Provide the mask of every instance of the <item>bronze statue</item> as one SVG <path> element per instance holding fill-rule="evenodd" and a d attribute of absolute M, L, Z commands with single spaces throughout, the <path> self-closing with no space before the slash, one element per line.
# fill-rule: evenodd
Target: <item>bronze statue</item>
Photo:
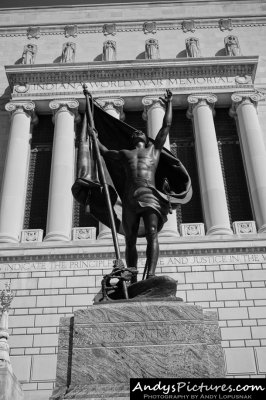
<path fill-rule="evenodd" d="M 158 164 L 161 152 L 169 133 L 172 121 L 172 93 L 168 89 L 164 98 L 159 98 L 166 106 L 166 110 L 162 126 L 155 139 L 154 143 L 148 141 L 147 136 L 141 131 L 135 131 L 132 135 L 132 143 L 135 149 L 129 150 L 109 150 L 99 142 L 100 151 L 104 158 L 109 158 L 117 160 L 122 164 L 125 170 L 126 179 L 124 196 L 122 199 L 122 225 L 124 230 L 126 243 L 126 262 L 128 267 L 137 268 L 137 263 L 138 257 L 136 245 L 140 220 L 141 216 L 143 218 L 147 243 L 147 248 L 146 252 L 147 260 L 147 278 L 154 277 L 159 254 L 158 231 L 159 219 L 161 226 L 167 219 L 167 215 L 170 209 L 170 205 L 167 200 L 163 200 L 157 195 L 155 187 L 155 174 Z"/>
<path fill-rule="evenodd" d="M 181 162 L 170 152 L 163 148 L 172 123 L 172 93 L 168 89 L 164 98 L 160 98 L 166 109 L 161 129 L 154 140 L 149 138 L 143 133 L 107 114 L 97 104 L 92 105 L 93 121 L 95 128 L 88 126 L 89 133 L 86 137 L 84 123 L 81 137 L 78 161 L 78 178 L 72 188 L 73 194 L 77 201 L 85 205 L 86 210 L 106 225 L 110 226 L 106 214 L 107 207 L 102 195 L 102 189 L 104 185 L 99 183 L 92 150 L 94 148 L 101 153 L 103 159 L 100 164 L 100 168 L 103 164 L 109 186 L 110 199 L 113 209 L 116 231 L 125 235 L 126 243 L 125 257 L 128 268 L 136 270 L 138 258 L 136 244 L 138 236 L 145 236 L 147 241 L 146 257 L 147 256 L 145 277 L 150 278 L 154 277 L 159 254 L 158 233 L 162 228 L 167 219 L 167 214 L 180 203 L 187 203 L 191 197 L 191 182 L 188 174 Z M 90 140 L 97 142 L 98 145 L 90 146 Z M 132 284 L 136 281 L 133 274 Z M 121 209 L 122 202 L 122 212 L 119 211 L 119 204 Z M 144 222 L 144 231 L 142 222 Z"/>

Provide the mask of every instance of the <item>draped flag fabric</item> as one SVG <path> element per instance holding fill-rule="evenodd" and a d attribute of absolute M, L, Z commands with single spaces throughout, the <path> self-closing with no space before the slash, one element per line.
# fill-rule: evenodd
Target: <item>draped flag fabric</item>
<path fill-rule="evenodd" d="M 190 199 L 192 194 L 191 181 L 187 171 L 181 162 L 167 149 L 163 148 L 160 158 L 155 177 L 157 194 L 160 198 L 171 203 L 172 208 L 176 208 L 177 204 L 186 204 Z M 99 183 L 87 178 L 81 179 L 85 176 L 83 163 L 89 161 L 84 158 L 94 160 L 90 152 L 85 158 L 80 149 L 78 157 L 78 178 L 72 188 L 72 192 L 75 199 L 86 207 L 86 212 L 90 213 L 98 220 L 109 227 L 109 216 L 103 192 Z M 104 111 L 101 107 L 94 103 L 93 108 L 93 117 L 99 140 L 105 147 L 111 150 L 133 149 L 131 138 L 132 134 L 136 129 L 120 120 L 115 118 Z M 122 202 L 126 179 L 124 168 L 119 161 L 101 158 L 104 167 L 114 213 L 116 228 L 118 233 L 123 233 L 121 222 L 122 220 Z M 88 142 L 92 139 L 83 135 L 81 139 L 80 148 L 88 148 Z M 139 236 L 144 236 L 143 226 L 140 226 L 139 232 Z"/>

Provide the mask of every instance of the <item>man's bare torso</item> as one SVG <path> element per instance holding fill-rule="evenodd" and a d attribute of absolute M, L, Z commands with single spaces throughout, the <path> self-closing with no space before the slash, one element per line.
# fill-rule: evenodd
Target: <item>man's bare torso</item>
<path fill-rule="evenodd" d="M 160 151 L 155 149 L 153 144 L 149 144 L 148 147 L 135 148 L 134 150 L 123 150 L 119 151 L 119 157 L 122 163 L 126 173 L 126 180 L 125 184 L 126 188 L 132 187 L 132 186 L 136 187 L 141 186 L 141 182 L 147 182 L 152 185 L 155 185 L 155 174 L 159 161 Z"/>

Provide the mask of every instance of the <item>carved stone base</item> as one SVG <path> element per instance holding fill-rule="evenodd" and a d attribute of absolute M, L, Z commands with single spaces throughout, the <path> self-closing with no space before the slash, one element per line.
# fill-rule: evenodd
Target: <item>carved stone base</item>
<path fill-rule="evenodd" d="M 224 364 L 217 318 L 215 312 L 204 313 L 201 307 L 185 304 L 175 299 L 163 299 L 136 301 L 124 301 L 98 304 L 76 312 L 74 317 L 61 319 L 60 325 L 56 388 L 51 399 L 55 400 L 72 399 L 100 399 L 104 393 L 104 398 L 113 399 L 129 399 L 129 384 L 130 378 L 207 378 L 224 376 Z"/>
<path fill-rule="evenodd" d="M 17 379 L 13 373 L 9 364 L 5 361 L 0 360 L 0 396 L 1 400 L 23 400 L 24 398 L 23 392 L 21 387 Z"/>

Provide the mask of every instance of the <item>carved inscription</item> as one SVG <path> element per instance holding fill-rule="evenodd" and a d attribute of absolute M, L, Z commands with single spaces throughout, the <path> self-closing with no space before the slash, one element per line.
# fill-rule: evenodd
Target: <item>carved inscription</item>
<path fill-rule="evenodd" d="M 112 268 L 113 264 L 112 259 L 92 260 L 85 260 L 47 261 L 37 261 L 0 263 L 0 272 L 24 272 L 47 271 L 73 270 L 92 269 L 101 269 Z M 215 255 L 197 256 L 161 257 L 158 262 L 158 267 L 169 266 L 183 266 L 228 264 L 261 263 L 266 263 L 266 254 L 236 254 L 234 255 Z M 142 258 L 139 261 L 139 267 L 144 267 L 146 259 Z"/>
<path fill-rule="evenodd" d="M 167 87 L 178 88 L 200 86 L 213 86 L 236 85 L 235 77 L 228 77 L 217 76 L 213 77 L 198 77 L 184 78 L 162 79 L 153 79 L 125 80 L 91 81 L 87 83 L 88 89 L 94 91 L 92 90 L 118 89 L 133 89 Z M 61 92 L 68 91 L 82 91 L 82 83 L 69 82 L 71 83 L 52 83 L 34 84 L 28 85 L 28 93 L 43 92 L 48 92 L 61 91 Z M 14 87 L 15 92 L 20 92 L 20 86 L 18 85 Z"/>
<path fill-rule="evenodd" d="M 100 347 L 127 346 L 157 345 L 156 344 L 160 345 L 182 343 L 205 343 L 206 339 L 204 333 L 204 325 L 199 323 L 183 322 L 170 323 L 168 322 L 150 322 L 145 324 L 141 323 L 136 323 L 102 324 L 91 326 L 75 326 L 74 345 L 75 348 Z"/>

